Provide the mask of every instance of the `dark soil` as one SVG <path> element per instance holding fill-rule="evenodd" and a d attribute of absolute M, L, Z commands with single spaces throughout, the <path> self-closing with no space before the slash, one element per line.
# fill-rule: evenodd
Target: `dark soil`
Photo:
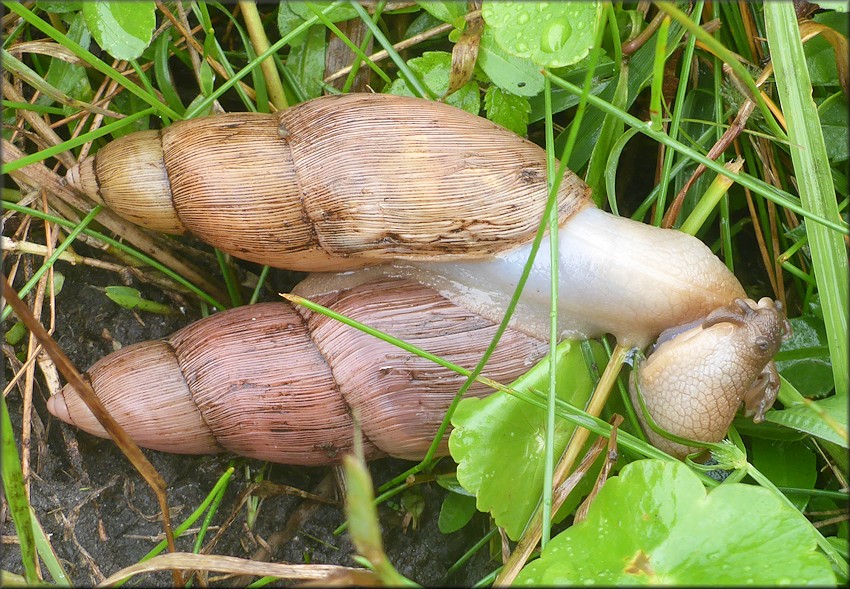
<path fill-rule="evenodd" d="M 33 444 L 34 475 L 31 480 L 31 503 L 74 585 L 89 585 L 138 561 L 163 538 L 158 505 L 146 483 L 110 441 L 98 439 L 63 425 L 46 411 L 43 389 L 35 388 L 37 418 L 46 426 L 46 449 L 40 453 Z M 198 317 L 142 314 L 142 324 L 133 312 L 119 307 L 93 287 L 121 283 L 115 274 L 61 264 L 56 267 L 66 275 L 65 287 L 57 299 L 57 340 L 78 367 L 85 368 L 114 348 L 104 329 L 123 345 L 164 336 Z M 487 519 L 479 513 L 465 529 L 446 536 L 437 529 L 438 512 L 446 492 L 435 484 L 419 485 L 426 504 L 416 530 L 411 524 L 404 528 L 404 512 L 384 505 L 378 511 L 388 558 L 404 576 L 426 585 L 473 584 L 496 567 L 485 547 L 454 575 L 446 577 L 447 569 L 486 533 Z M 245 479 L 246 467 L 256 474 L 265 464 L 228 455 L 191 457 L 145 452 L 167 483 L 173 521 L 180 523 L 201 503 L 231 462 L 238 466 L 212 525 L 218 526 L 227 518 L 240 494 L 250 482 Z M 333 531 L 345 520 L 341 506 L 321 504 L 272 559 L 276 562 L 353 565 L 354 550 L 347 535 L 333 536 Z M 288 519 L 307 502 L 292 495 L 264 499 L 254 528 L 248 531 L 244 506 L 211 553 L 248 558 L 259 548 L 256 538 L 266 540 L 287 526 Z M 301 468 L 273 465 L 265 471 L 265 479 L 310 491 L 332 470 L 328 468 Z M 386 458 L 369 464 L 377 486 L 407 469 L 411 463 Z M 21 574 L 20 552 L 13 545 L 5 544 L 0 568 Z M 169 573 L 140 576 L 129 585 L 172 585 Z M 15 390 L 7 398 L 17 438 L 20 434 L 20 396 Z M 134 282 L 146 298 L 167 302 L 160 290 Z M 178 550 L 191 551 L 196 536 L 191 534 L 178 540 Z M 4 538 L 16 535 L 11 521 L 2 522 Z M 226 579 L 211 584 L 229 585 Z"/>

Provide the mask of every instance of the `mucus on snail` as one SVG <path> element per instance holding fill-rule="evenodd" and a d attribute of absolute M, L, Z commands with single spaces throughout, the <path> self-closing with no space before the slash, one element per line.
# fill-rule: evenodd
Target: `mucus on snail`
<path fill-rule="evenodd" d="M 491 324 L 499 321 L 522 269 L 547 196 L 544 150 L 487 121 L 443 104 L 398 96 L 354 94 L 319 98 L 272 115 L 232 114 L 180 122 L 163 130 L 138 133 L 116 140 L 69 172 L 68 181 L 129 220 L 159 231 L 192 234 L 234 256 L 277 267 L 342 274 L 313 274 L 299 289 L 310 298 L 333 296 L 388 280 L 420 285 L 442 301 Z M 622 345 L 644 347 L 664 330 L 702 321 L 694 330 L 708 331 L 704 323 L 746 296 L 738 280 L 699 240 L 677 231 L 656 228 L 606 213 L 592 206 L 586 185 L 569 172 L 558 194 L 559 235 L 560 329 L 563 337 L 595 337 L 611 332 Z M 549 255 L 544 245 L 536 260 L 511 326 L 537 343 L 548 330 Z M 740 365 L 762 364 L 754 375 L 735 379 L 734 392 L 725 383 L 706 381 L 705 395 L 727 395 L 736 409 L 756 381 L 764 384 L 759 419 L 775 397 L 778 379 L 771 358 L 762 354 L 757 361 L 742 360 Z M 679 374 L 701 375 L 675 362 L 658 372 L 675 381 Z M 689 339 L 680 335 L 657 352 L 660 359 Z M 315 362 L 330 364 L 345 352 L 331 349 Z M 728 355 L 749 355 L 742 346 L 728 344 Z M 776 326 L 767 338 L 780 341 L 782 328 Z M 662 360 L 647 362 L 647 379 Z M 656 385 L 647 383 L 640 390 L 647 397 Z M 181 365 L 186 380 L 195 378 Z M 359 304 L 371 308 L 366 297 Z"/>

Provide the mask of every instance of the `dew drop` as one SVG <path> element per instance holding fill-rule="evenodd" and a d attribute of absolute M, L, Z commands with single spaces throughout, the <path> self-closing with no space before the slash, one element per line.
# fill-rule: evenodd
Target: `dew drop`
<path fill-rule="evenodd" d="M 527 23 L 530 19 L 530 17 L 527 12 L 520 13 L 517 19 L 518 24 L 523 25 Z"/>
<path fill-rule="evenodd" d="M 524 42 L 518 42 L 515 47 L 518 52 L 526 52 L 528 49 L 528 45 Z"/>
<path fill-rule="evenodd" d="M 570 36 L 572 31 L 571 27 L 566 21 L 560 20 L 555 20 L 544 27 L 541 36 L 540 44 L 542 50 L 551 53 L 561 50 Z"/>

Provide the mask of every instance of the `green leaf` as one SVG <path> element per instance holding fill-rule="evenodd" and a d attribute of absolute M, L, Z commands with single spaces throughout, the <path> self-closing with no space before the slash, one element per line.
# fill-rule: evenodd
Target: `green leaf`
<path fill-rule="evenodd" d="M 480 511 L 490 512 L 498 526 L 503 527 L 511 539 L 518 539 L 539 501 L 544 477 L 545 411 L 500 391 L 483 399 L 468 398 L 461 401 L 452 419 L 453 430 L 449 440 L 450 453 L 458 464 L 457 478 L 463 487 L 477 496 L 477 506 Z M 557 347 L 558 385 L 557 397 L 578 407 L 584 407 L 594 385 L 579 343 L 565 340 Z M 512 385 L 514 389 L 548 391 L 548 359 L 539 363 Z M 572 424 L 559 420 L 556 425 L 554 451 L 556 456 L 561 454 L 574 428 Z M 600 367 L 605 364 L 600 345 L 593 343 Z"/>
<path fill-rule="evenodd" d="M 826 396 L 834 387 L 832 372 L 825 330 L 822 320 L 811 315 L 790 319 L 792 326 L 792 336 L 783 343 L 781 351 L 775 358 L 777 368 L 786 379 L 807 397 L 816 398 Z"/>
<path fill-rule="evenodd" d="M 486 1 L 482 8 L 482 15 L 487 25 L 493 28 L 496 41 L 509 54 L 523 58 L 529 58 L 536 64 L 543 67 L 562 67 L 576 63 L 587 55 L 594 41 L 594 26 L 600 5 L 596 2 L 524 2 L 520 1 L 504 2 Z"/>
<path fill-rule="evenodd" d="M 448 89 L 449 80 L 451 69 L 451 54 L 444 52 L 426 52 L 420 57 L 411 59 L 408 64 L 413 72 L 418 75 L 425 85 L 438 96 L 444 96 Z M 445 98 L 445 103 L 478 115 L 480 110 L 480 102 L 477 82 L 470 81 L 452 94 Z M 388 93 L 403 96 L 415 96 L 403 78 L 399 78 L 390 85 Z"/>
<path fill-rule="evenodd" d="M 529 60 L 511 55 L 499 47 L 496 41 L 491 27 L 485 27 L 481 36 L 477 64 L 493 83 L 503 89 L 520 96 L 536 96 L 544 89 L 544 79 L 539 67 Z"/>
<path fill-rule="evenodd" d="M 307 20 L 294 12 L 291 7 L 290 2 L 284 1 L 279 4 L 277 23 L 278 31 L 281 37 L 284 37 L 300 25 Z M 307 33 L 305 32 L 296 37 L 289 43 L 290 47 L 295 47 L 302 44 L 307 37 Z"/>
<path fill-rule="evenodd" d="M 540 558 L 526 566 L 515 580 L 517 585 L 622 584 L 712 585 L 767 584 L 834 584 L 836 580 L 828 560 L 816 550 L 816 532 L 800 515 L 767 489 L 738 483 L 721 485 L 708 493 L 694 473 L 682 463 L 656 460 L 639 460 L 626 466 L 619 475 L 608 480 L 592 505 L 585 521 L 574 525 L 553 539 L 544 550 Z"/>
<path fill-rule="evenodd" d="M 12 346 L 17 345 L 27 333 L 27 329 L 22 321 L 17 321 L 11 328 L 6 331 L 5 338 L 6 343 Z"/>
<path fill-rule="evenodd" d="M 319 11 L 323 10 L 332 4 L 334 0 L 312 0 L 308 2 L 299 0 L 289 0 L 288 4 L 291 11 L 305 20 L 312 18 L 315 14 L 308 4 L 310 4 Z M 359 18 L 356 10 L 348 3 L 344 3 L 331 11 L 326 15 L 331 22 L 337 22 Z"/>
<path fill-rule="evenodd" d="M 326 28 L 322 25 L 314 25 L 308 31 L 305 42 L 292 48 L 286 63 L 286 67 L 291 73 L 300 86 L 305 99 L 315 98 L 321 95 L 323 90 L 322 79 L 325 67 L 326 37 Z"/>
<path fill-rule="evenodd" d="M 362 459 L 350 454 L 343 457 L 342 462 L 346 483 L 345 509 L 349 525 L 349 532 L 352 542 L 359 554 L 369 562 L 386 586 L 411 586 L 411 582 L 397 572 L 388 559 L 384 550 L 377 511 L 374 502 L 373 484 L 367 468 Z"/>
<path fill-rule="evenodd" d="M 814 489 L 817 477 L 817 462 L 815 453 L 805 444 L 800 442 L 786 442 L 770 441 L 757 438 L 752 438 L 751 443 L 753 465 L 777 486 L 807 489 Z M 788 498 L 801 512 L 808 502 L 809 496 L 803 495 L 793 495 Z"/>
<path fill-rule="evenodd" d="M 839 86 L 838 73 L 836 61 L 835 50 L 831 43 L 821 35 L 817 35 L 806 42 L 803 47 L 808 71 L 813 86 Z M 828 12 L 815 15 L 813 20 L 818 23 L 830 27 L 846 37 L 850 32 L 847 15 L 835 12 Z"/>
<path fill-rule="evenodd" d="M 467 14 L 467 2 L 463 0 L 454 0 L 442 1 L 428 0 L 417 2 L 420 7 L 439 20 L 448 23 L 452 23 L 461 18 Z"/>
<path fill-rule="evenodd" d="M 846 396 L 835 395 L 826 399 L 811 402 L 815 409 L 802 403 L 783 410 L 770 410 L 765 416 L 765 420 L 785 426 L 814 436 L 826 441 L 848 448 L 848 441 L 835 428 L 843 428 L 844 435 L 846 436 L 848 425 L 848 410 Z M 822 410 L 833 422 L 835 427 L 831 425 L 819 415 L 816 409 Z"/>
<path fill-rule="evenodd" d="M 209 96 L 213 93 L 214 87 L 215 74 L 211 67 L 207 61 L 203 61 L 200 65 L 199 72 L 199 84 L 201 92 L 204 97 Z"/>
<path fill-rule="evenodd" d="M 823 9 L 834 10 L 840 12 L 848 12 L 848 3 L 844 0 L 819 0 L 815 3 Z"/>
<path fill-rule="evenodd" d="M 137 309 L 143 311 L 161 314 L 169 314 L 173 312 L 169 306 L 164 304 L 142 298 L 141 294 L 137 289 L 121 286 L 109 286 L 105 288 L 105 294 L 109 299 L 123 307 L 130 310 Z"/>
<path fill-rule="evenodd" d="M 89 101 L 93 94 L 85 68 L 79 65 L 66 62 L 60 59 L 52 59 L 44 80 L 70 97 L 83 101 Z M 85 48 L 90 45 L 91 37 L 82 14 L 76 14 L 72 20 L 67 33 L 68 37 Z M 48 104 L 53 101 L 45 96 L 39 100 L 39 104 Z"/>
<path fill-rule="evenodd" d="M 83 1 L 57 0 L 36 0 L 36 6 L 45 12 L 61 14 L 78 11 L 82 9 L 83 5 Z"/>
<path fill-rule="evenodd" d="M 523 138 L 527 133 L 528 116 L 531 108 L 527 98 L 515 95 L 495 86 L 490 86 L 485 95 L 485 108 L 488 119 L 512 131 Z"/>
<path fill-rule="evenodd" d="M 454 493 L 449 493 L 444 500 L 439 514 L 438 523 L 438 527 L 443 534 L 449 534 L 463 528 L 471 519 L 476 511 L 476 502 L 474 497 L 466 495 L 462 495 Z"/>
<path fill-rule="evenodd" d="M 841 92 L 837 92 L 822 103 L 818 110 L 829 161 L 833 163 L 847 162 L 848 158 L 848 142 L 850 138 L 847 121 L 850 116 L 846 99 Z"/>
<path fill-rule="evenodd" d="M 813 90 L 806 66 L 804 52 L 793 6 L 783 3 L 764 3 L 765 29 L 771 56 L 780 103 L 788 128 L 788 144 L 801 203 L 804 211 L 830 221 L 841 222 L 842 217 L 835 195 L 835 188 L 828 164 L 828 154 L 813 97 Z M 842 234 L 819 223 L 806 223 L 806 232 L 812 257 L 812 266 L 823 311 L 831 358 L 836 393 L 845 398 L 850 385 L 850 374 L 847 309 L 850 298 L 850 274 L 845 243 Z"/>
<path fill-rule="evenodd" d="M 149 45 L 156 25 L 155 6 L 154 1 L 124 2 L 105 0 L 97 2 L 84 2 L 82 8 L 82 12 L 89 30 L 101 48 L 117 59 L 129 60 L 138 58 Z"/>

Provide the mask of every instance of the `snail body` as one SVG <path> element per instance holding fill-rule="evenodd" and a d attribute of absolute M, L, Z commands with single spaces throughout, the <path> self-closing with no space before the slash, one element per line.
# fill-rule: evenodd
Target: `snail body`
<path fill-rule="evenodd" d="M 318 98 L 273 115 L 231 114 L 179 122 L 163 130 L 130 134 L 104 147 L 68 173 L 68 181 L 129 220 L 159 231 L 189 232 L 236 257 L 287 269 L 319 271 L 298 287 L 304 297 L 335 303 L 341 293 L 361 292 L 362 317 L 356 305 L 344 312 L 373 325 L 391 311 L 403 318 L 421 312 L 418 322 L 440 333 L 443 323 L 400 294 L 414 284 L 439 304 L 462 310 L 465 325 L 485 321 L 489 330 L 500 321 L 530 254 L 530 244 L 547 201 L 545 151 L 482 118 L 443 104 L 398 96 L 356 94 Z M 598 210 L 589 200 L 587 185 L 568 172 L 557 196 L 560 336 L 579 338 L 612 333 L 621 345 L 645 347 L 663 331 L 683 325 L 694 331 L 715 311 L 747 296 L 736 278 L 701 241 L 680 232 L 645 225 Z M 491 374 L 508 382 L 531 363 L 549 324 L 550 253 L 545 239 L 511 324 L 517 337 L 526 337 L 509 370 Z M 315 463 L 342 449 L 325 441 L 297 442 L 299 458 L 275 454 L 265 442 L 209 443 L 210 432 L 200 444 L 211 451 L 224 447 L 243 454 L 275 460 Z M 248 311 L 233 310 L 220 316 L 242 313 L 265 335 L 280 330 L 295 349 L 320 344 L 314 328 L 302 333 L 292 326 L 308 317 L 289 308 L 286 326 L 266 327 Z M 151 344 L 142 365 L 168 353 L 191 385 L 190 373 L 177 345 L 185 336 L 181 331 L 165 344 Z M 752 381 L 748 372 L 733 384 L 714 378 L 706 394 L 728 394 L 737 408 Z M 72 410 L 70 392 L 53 402 L 54 412 L 92 432 Z M 385 372 L 367 352 L 351 370 L 378 380 Z M 348 354 L 342 346 L 319 350 L 310 365 L 327 364 L 338 373 L 334 358 Z M 375 284 L 405 284 L 383 301 L 384 312 L 370 302 Z M 656 378 L 701 377 L 685 365 L 670 363 Z M 243 368 L 236 364 L 217 376 L 239 390 Z M 391 450 L 376 444 L 373 451 L 413 457 L 418 451 L 393 441 Z M 413 387 L 421 405 L 432 403 L 430 387 Z M 341 388 L 335 376 L 318 378 L 323 391 Z M 300 443 L 325 448 L 323 458 L 309 457 Z M 414 343 L 419 333 L 397 333 L 394 318 L 386 330 Z M 702 350 L 721 361 L 723 344 Z M 434 424 L 432 410 L 418 415 L 422 423 Z M 211 424 L 203 411 L 191 423 Z M 461 344 L 460 349 L 476 350 L 479 358 L 484 347 Z M 448 394 L 453 396 L 459 384 L 449 379 Z M 769 358 L 759 372 L 775 370 Z M 745 353 L 742 346 L 732 346 L 728 354 Z M 272 435 L 271 447 L 288 445 Z M 91 374 L 111 372 L 96 364 Z M 340 432 L 351 425 L 339 416 Z M 353 402 L 333 405 L 346 412 Z M 415 438 L 430 443 L 432 432 Z M 197 407 L 213 403 L 198 396 Z M 772 402 L 770 386 L 761 395 Z M 452 347 L 445 347 L 445 357 L 452 360 Z M 232 355 L 224 348 L 215 357 Z M 646 365 L 648 379 L 655 363 Z M 246 430 L 263 428 L 225 425 Z M 679 335 L 679 346 L 690 340 Z"/>
<path fill-rule="evenodd" d="M 188 232 L 239 258 L 288 269 L 310 271 L 344 271 L 390 263 L 399 269 L 379 271 L 420 281 L 493 321 L 500 321 L 525 262 L 547 198 L 545 150 L 486 120 L 442 103 L 389 95 L 354 94 L 317 98 L 273 115 L 238 113 L 179 122 L 161 131 L 145 131 L 119 138 L 69 172 L 68 181 L 128 219 L 149 228 L 173 233 Z M 666 328 L 695 320 L 745 294 L 734 275 L 699 240 L 676 231 L 656 228 L 606 213 L 592 206 L 587 185 L 568 171 L 558 193 L 561 336 L 593 337 L 612 332 L 622 344 L 645 346 Z M 549 243 L 541 249 L 513 325 L 535 335 L 548 330 Z"/>
<path fill-rule="evenodd" d="M 464 377 L 322 315 L 282 302 L 245 306 L 221 312 L 191 324 L 165 339 L 130 345 L 100 360 L 86 372 L 93 389 L 113 416 L 140 446 L 169 453 L 200 454 L 228 451 L 254 458 L 290 464 L 317 465 L 335 462 L 352 447 L 353 431 L 352 411 L 359 410 L 367 458 L 389 455 L 413 460 L 423 457 Z M 765 298 L 757 304 L 739 299 L 659 345 L 638 370 L 641 394 L 653 419 L 666 430 L 691 439 L 716 442 L 723 438 L 742 401 L 760 416 L 776 396 L 778 380 L 773 379 L 770 360 L 788 327 L 780 308 Z M 494 336 L 495 324 L 414 281 L 380 277 L 316 297 L 319 303 L 456 363 L 469 368 L 476 363 Z M 496 381 L 511 382 L 548 353 L 548 342 L 508 328 L 484 372 Z M 48 401 L 48 409 L 59 418 L 94 435 L 109 437 L 70 384 Z M 681 458 L 694 449 L 675 444 L 646 429 L 652 443 Z M 491 391 L 477 382 L 469 392 L 480 397 Z M 634 377 L 631 392 L 636 404 Z M 438 452 L 447 453 L 445 441 Z"/>

